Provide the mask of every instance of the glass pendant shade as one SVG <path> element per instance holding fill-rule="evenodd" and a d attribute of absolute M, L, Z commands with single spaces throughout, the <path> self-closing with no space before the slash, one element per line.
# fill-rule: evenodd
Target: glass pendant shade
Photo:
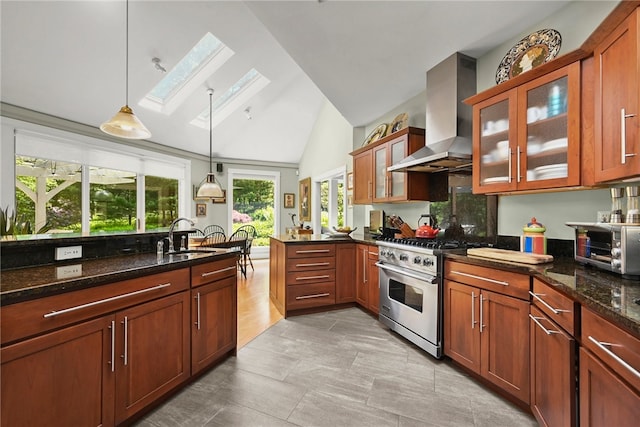
<path fill-rule="evenodd" d="M 115 136 L 130 139 L 142 139 L 149 138 L 151 134 L 141 121 L 136 117 L 131 108 L 125 105 L 111 119 L 100 126 L 101 130 L 106 133 Z"/>
<path fill-rule="evenodd" d="M 215 178 L 215 175 L 212 173 L 208 173 L 207 176 L 200 185 L 197 191 L 196 198 L 223 198 L 224 194 L 220 185 Z"/>

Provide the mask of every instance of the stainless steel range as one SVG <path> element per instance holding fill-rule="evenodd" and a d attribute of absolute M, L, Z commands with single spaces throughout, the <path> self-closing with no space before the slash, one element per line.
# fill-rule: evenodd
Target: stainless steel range
<path fill-rule="evenodd" d="M 443 283 L 443 253 L 466 253 L 466 245 L 462 242 L 433 239 L 416 239 L 387 239 L 376 241 L 379 248 L 379 261 L 375 264 L 379 267 L 380 289 L 380 303 L 379 320 L 393 330 L 437 358 L 442 357 Z"/>

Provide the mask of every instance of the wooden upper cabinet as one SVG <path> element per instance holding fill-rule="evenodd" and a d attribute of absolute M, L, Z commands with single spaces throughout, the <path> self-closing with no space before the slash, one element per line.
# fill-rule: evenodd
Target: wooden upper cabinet
<path fill-rule="evenodd" d="M 440 178 L 440 174 L 432 174 L 421 172 L 388 172 L 386 169 L 425 146 L 425 133 L 424 129 L 408 127 L 352 152 L 354 177 L 354 204 L 363 204 L 410 201 L 438 201 L 447 200 L 447 181 Z"/>
<path fill-rule="evenodd" d="M 636 9 L 612 32 L 595 48 L 594 56 L 595 68 L 595 182 L 606 182 L 640 175 L 640 43 L 638 39 L 640 31 L 639 9 Z"/>
<path fill-rule="evenodd" d="M 580 185 L 580 62 L 573 63 L 483 100 L 473 105 L 473 179 L 474 193 L 490 193 L 563 187 Z"/>

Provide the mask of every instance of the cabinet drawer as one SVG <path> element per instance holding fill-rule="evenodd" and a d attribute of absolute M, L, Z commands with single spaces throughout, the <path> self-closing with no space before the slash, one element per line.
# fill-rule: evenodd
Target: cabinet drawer
<path fill-rule="evenodd" d="M 291 245 L 287 245 L 287 259 L 294 258 L 326 257 L 335 257 L 335 244 L 315 244 L 303 245 L 293 244 Z"/>
<path fill-rule="evenodd" d="M 335 282 L 328 282 L 326 283 L 320 283 L 308 284 L 297 286 L 291 286 L 287 288 L 287 309 L 290 310 L 329 305 L 335 304 Z"/>
<path fill-rule="evenodd" d="M 367 249 L 368 249 L 368 256 L 369 260 L 378 260 L 379 253 L 378 250 L 378 246 L 376 245 L 369 245 Z"/>
<path fill-rule="evenodd" d="M 298 272 L 299 271 L 292 272 L 288 272 L 287 275 L 286 284 L 289 286 L 294 285 L 292 286 L 307 284 L 312 283 L 331 282 L 335 282 L 335 269 L 325 269 L 321 270 L 306 271 Z"/>
<path fill-rule="evenodd" d="M 305 271 L 323 269 L 335 269 L 336 261 L 335 257 L 316 257 L 314 258 L 299 258 L 291 260 L 287 263 L 288 270 L 292 272 L 297 271 Z"/>
<path fill-rule="evenodd" d="M 587 309 L 582 307 L 582 346 L 588 349 L 597 356 L 614 371 L 626 380 L 640 392 L 640 340 Z"/>
<path fill-rule="evenodd" d="M 567 331 L 570 335 L 575 336 L 576 317 L 578 313 L 578 305 L 575 301 L 559 292 L 552 287 L 534 277 L 533 282 L 533 290 L 531 294 L 531 302 L 542 311 L 550 318 Z"/>
<path fill-rule="evenodd" d="M 191 267 L 191 286 L 195 287 L 216 281 L 227 277 L 231 277 L 236 275 L 237 266 L 235 257 L 225 259 L 216 261 L 214 261 L 209 263 L 197 265 Z"/>
<path fill-rule="evenodd" d="M 528 275 L 510 272 L 497 269 L 479 266 L 448 260 L 445 263 L 445 278 L 470 285 L 523 299 L 529 299 L 530 283 L 530 276 Z"/>
<path fill-rule="evenodd" d="M 189 269 L 185 268 L 95 287 L 15 304 L 4 307 L 0 311 L 0 317 L 2 325 L 2 332 L 1 336 L 2 344 L 38 334 L 123 308 L 188 289 L 189 285 Z"/>

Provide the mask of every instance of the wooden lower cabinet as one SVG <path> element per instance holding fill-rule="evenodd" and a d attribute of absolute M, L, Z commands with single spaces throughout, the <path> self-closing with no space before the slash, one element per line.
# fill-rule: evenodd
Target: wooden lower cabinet
<path fill-rule="evenodd" d="M 348 303 L 356 301 L 356 284 L 355 280 L 356 250 L 356 244 L 350 243 L 336 245 L 336 303 Z"/>
<path fill-rule="evenodd" d="M 115 374 L 112 370 L 115 356 L 111 352 L 115 321 L 114 316 L 106 316 L 30 339 L 5 347 L 0 351 L 1 365 L 1 426 L 44 426 L 48 425 L 73 426 L 109 426 L 114 424 L 114 406 Z"/>
<path fill-rule="evenodd" d="M 561 328 L 540 310 L 532 305 L 530 314 L 531 396 L 531 408 L 540 425 L 547 427 L 567 427 L 576 426 L 577 417 L 576 394 L 576 344 L 575 339 Z"/>
<path fill-rule="evenodd" d="M 189 292 L 185 291 L 180 293 L 133 307 L 116 314 L 116 335 L 116 424 L 120 423 L 136 413 L 188 379 L 190 375 L 190 303 Z"/>
<path fill-rule="evenodd" d="M 376 245 L 358 244 L 355 264 L 356 268 L 355 278 L 356 280 L 356 302 L 363 307 L 371 311 L 377 315 L 379 312 L 379 280 L 378 269 L 375 264 L 378 259 L 378 249 Z"/>
<path fill-rule="evenodd" d="M 633 388 L 620 377 L 613 372 L 587 350 L 581 347 L 580 352 L 580 427 L 628 427 L 637 426 L 640 419 L 640 392 Z"/>
<path fill-rule="evenodd" d="M 235 276 L 223 279 L 191 290 L 193 309 L 191 315 L 191 342 L 192 348 L 191 365 L 192 375 L 197 373 L 208 367 L 226 353 L 237 347 L 237 289 Z"/>
<path fill-rule="evenodd" d="M 444 344 L 445 354 L 457 362 L 478 374 L 525 403 L 529 403 L 529 327 L 528 323 L 529 303 L 526 301 L 445 279 L 445 298 L 444 303 L 445 323 Z"/>

